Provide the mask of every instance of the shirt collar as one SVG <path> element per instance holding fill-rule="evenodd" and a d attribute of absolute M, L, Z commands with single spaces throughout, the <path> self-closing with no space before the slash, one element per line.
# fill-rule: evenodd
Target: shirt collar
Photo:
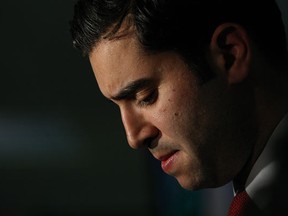
<path fill-rule="evenodd" d="M 268 141 L 263 151 L 257 160 L 252 169 L 248 177 L 245 185 L 246 191 L 250 197 L 256 204 L 260 209 L 264 209 L 266 204 L 271 201 L 271 196 L 269 196 L 275 188 L 274 186 L 279 180 L 284 173 L 280 171 L 285 165 L 287 169 L 287 163 L 283 163 L 284 160 L 276 153 L 286 148 L 282 146 L 288 144 L 288 135 L 287 131 L 288 125 L 288 113 L 277 126 Z"/>

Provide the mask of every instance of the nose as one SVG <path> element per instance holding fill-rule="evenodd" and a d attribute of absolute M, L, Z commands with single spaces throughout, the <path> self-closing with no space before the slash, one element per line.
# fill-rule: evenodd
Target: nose
<path fill-rule="evenodd" d="M 128 143 L 131 148 L 136 149 L 137 149 L 144 146 L 149 147 L 150 147 L 151 149 L 153 140 L 158 136 L 159 132 L 158 128 L 154 125 L 152 120 L 148 121 L 146 115 L 146 119 L 144 114 L 140 112 L 142 111 L 134 111 L 130 109 L 122 109 L 121 112 L 122 121 L 125 129 Z"/>

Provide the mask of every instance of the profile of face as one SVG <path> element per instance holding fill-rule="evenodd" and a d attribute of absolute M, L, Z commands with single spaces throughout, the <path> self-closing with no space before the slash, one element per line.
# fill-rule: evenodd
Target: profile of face
<path fill-rule="evenodd" d="M 115 40 L 101 40 L 89 55 L 90 62 L 100 89 L 104 96 L 116 103 L 119 107 L 128 142 L 132 148 L 146 147 L 156 159 L 160 160 L 163 171 L 175 177 L 183 188 L 192 190 L 210 187 L 217 187 L 223 185 L 232 179 L 241 169 L 249 156 L 251 149 L 249 142 L 248 135 L 251 131 L 248 110 L 246 113 L 246 106 L 250 101 L 250 97 L 244 94 L 241 87 L 235 87 L 229 83 L 226 75 L 215 69 L 216 77 L 204 84 L 200 83 L 195 71 L 190 70 L 178 54 L 171 52 L 166 52 L 155 54 L 148 54 L 142 51 L 135 35 L 131 34 Z"/>

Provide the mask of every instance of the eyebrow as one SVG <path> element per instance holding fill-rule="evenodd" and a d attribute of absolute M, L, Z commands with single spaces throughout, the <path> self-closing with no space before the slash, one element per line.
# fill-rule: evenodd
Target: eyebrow
<path fill-rule="evenodd" d="M 142 89 L 148 86 L 151 86 L 155 81 L 151 79 L 147 78 L 143 78 L 143 79 L 136 80 L 129 83 L 119 91 L 116 95 L 111 97 L 114 100 L 118 100 L 131 99 L 135 97 L 136 93 L 140 91 Z"/>

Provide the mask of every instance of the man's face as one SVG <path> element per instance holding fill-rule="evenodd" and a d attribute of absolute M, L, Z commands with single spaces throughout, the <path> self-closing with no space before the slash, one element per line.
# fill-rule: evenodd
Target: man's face
<path fill-rule="evenodd" d="M 94 49 L 90 55 L 90 61 L 100 89 L 104 96 L 112 100 L 119 106 L 129 145 L 133 148 L 147 147 L 154 157 L 160 161 L 163 171 L 175 177 L 184 188 L 193 190 L 203 188 L 220 186 L 228 182 L 240 171 L 248 157 L 250 150 L 250 143 L 247 139 L 250 128 L 248 123 L 245 107 L 247 101 L 240 92 L 228 85 L 224 75 L 217 74 L 216 78 L 203 84 L 199 84 L 195 71 L 191 71 L 175 53 L 165 53 L 149 55 L 145 54 L 140 50 L 136 40 L 132 35 L 118 40 L 103 40 Z M 241 96 L 245 103 L 240 103 L 237 97 Z"/>

